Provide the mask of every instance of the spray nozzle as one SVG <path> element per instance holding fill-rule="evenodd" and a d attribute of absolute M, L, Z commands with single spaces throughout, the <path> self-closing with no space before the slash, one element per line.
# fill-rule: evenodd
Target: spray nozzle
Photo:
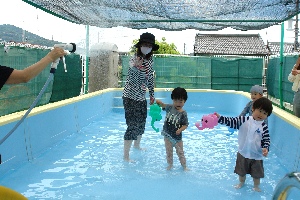
<path fill-rule="evenodd" d="M 74 43 L 67 43 L 65 44 L 56 44 L 55 43 L 54 48 L 57 47 L 61 48 L 68 51 L 72 53 L 76 51 L 76 44 Z"/>
<path fill-rule="evenodd" d="M 64 49 L 66 53 L 72 53 L 76 51 L 76 44 L 74 43 L 67 43 L 65 44 L 56 44 L 55 43 L 54 48 L 56 47 Z M 62 58 L 58 58 L 57 60 L 52 63 L 50 72 L 53 73 L 54 73 L 60 60 L 62 60 L 64 65 L 65 72 L 67 72 L 65 61 L 65 59 L 63 56 Z"/>

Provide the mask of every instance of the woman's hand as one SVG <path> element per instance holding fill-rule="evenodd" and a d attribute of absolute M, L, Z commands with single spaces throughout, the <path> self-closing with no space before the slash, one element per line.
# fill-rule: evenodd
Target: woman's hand
<path fill-rule="evenodd" d="M 299 59 L 297 59 L 295 64 L 294 67 L 296 66 L 296 70 L 297 68 L 300 64 L 300 54 L 298 58 Z"/>
<path fill-rule="evenodd" d="M 53 62 L 57 60 L 58 58 L 62 57 L 67 54 L 62 48 L 56 47 L 50 51 L 46 56 L 47 57 L 52 61 L 50 62 Z"/>
<path fill-rule="evenodd" d="M 291 72 L 293 76 L 294 75 L 295 77 L 295 75 L 300 74 L 299 65 L 300 67 L 300 54 Z"/>
<path fill-rule="evenodd" d="M 294 68 L 293 68 L 291 72 L 292 75 L 297 76 L 295 75 L 300 74 L 300 70 L 298 70 Z"/>
<path fill-rule="evenodd" d="M 138 56 L 137 55 L 134 61 L 134 66 L 138 68 L 140 68 L 142 66 L 143 62 L 143 58 L 141 58 Z"/>
<path fill-rule="evenodd" d="M 150 105 L 154 104 L 155 100 L 155 98 L 150 96 Z"/>

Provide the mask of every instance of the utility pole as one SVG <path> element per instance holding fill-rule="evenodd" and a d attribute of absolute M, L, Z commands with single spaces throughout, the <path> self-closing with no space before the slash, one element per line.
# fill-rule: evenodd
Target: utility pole
<path fill-rule="evenodd" d="M 299 4 L 299 0 L 297 0 L 296 3 L 296 11 L 297 15 L 296 13 L 295 26 L 295 36 L 294 47 L 294 51 L 297 51 L 299 45 L 298 42 L 298 37 L 299 31 L 298 24 L 298 20 Z"/>
<path fill-rule="evenodd" d="M 23 28 L 22 33 L 22 42 L 25 43 L 25 30 Z"/>

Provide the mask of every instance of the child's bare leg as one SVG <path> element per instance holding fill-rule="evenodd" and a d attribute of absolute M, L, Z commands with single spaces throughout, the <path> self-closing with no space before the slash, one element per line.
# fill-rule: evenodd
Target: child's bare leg
<path fill-rule="evenodd" d="M 259 192 L 261 192 L 261 189 L 259 187 L 260 183 L 260 179 L 258 178 L 253 178 L 254 186 L 253 190 Z"/>
<path fill-rule="evenodd" d="M 173 166 L 173 147 L 171 142 L 166 138 L 164 138 L 166 151 L 166 156 L 168 165 L 167 170 L 171 170 Z"/>
<path fill-rule="evenodd" d="M 132 162 L 132 160 L 130 160 L 129 155 L 129 153 L 132 143 L 133 140 L 124 140 L 124 160 L 128 162 Z"/>
<path fill-rule="evenodd" d="M 134 146 L 133 144 L 134 148 L 135 148 L 139 150 L 145 150 L 145 149 L 140 147 L 140 143 L 141 141 L 142 135 L 138 135 L 140 136 L 137 136 L 137 140 L 134 140 Z"/>
<path fill-rule="evenodd" d="M 177 142 L 175 146 L 177 155 L 178 155 L 179 159 L 180 162 L 184 170 L 184 171 L 188 171 L 189 170 L 186 165 L 186 160 L 183 149 L 183 143 L 184 142 L 181 141 Z"/>
<path fill-rule="evenodd" d="M 239 179 L 240 183 L 234 186 L 236 189 L 241 189 L 239 188 L 243 187 L 244 184 L 246 179 L 246 175 L 244 176 L 239 176 Z"/>

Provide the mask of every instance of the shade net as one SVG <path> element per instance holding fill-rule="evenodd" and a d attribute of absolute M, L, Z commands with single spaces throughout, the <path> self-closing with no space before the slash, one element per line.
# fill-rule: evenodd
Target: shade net
<path fill-rule="evenodd" d="M 136 0 L 67 0 L 22 0 L 32 5 L 56 16 L 78 24 L 89 25 L 104 28 L 108 28 L 120 26 L 136 29 L 155 28 L 163 30 L 183 30 L 187 29 L 206 30 L 220 30 L 229 27 L 239 30 L 260 30 L 279 23 L 293 17 L 299 12 L 297 0 L 142 0 L 144 1 Z"/>

